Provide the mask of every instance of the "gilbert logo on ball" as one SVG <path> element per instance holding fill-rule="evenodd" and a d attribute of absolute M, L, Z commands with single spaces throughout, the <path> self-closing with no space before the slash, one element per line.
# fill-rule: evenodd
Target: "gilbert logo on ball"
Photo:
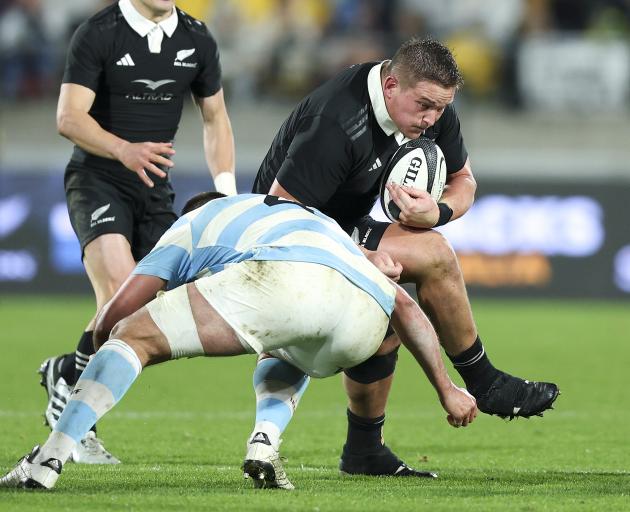
<path fill-rule="evenodd" d="M 392 183 L 427 191 L 437 202 L 441 198 L 447 175 L 445 159 L 441 149 L 430 139 L 422 137 L 406 143 L 400 146 L 386 165 L 380 188 L 380 199 L 383 210 L 390 220 L 395 221 L 399 220 L 400 210 L 391 198 L 385 184 Z"/>

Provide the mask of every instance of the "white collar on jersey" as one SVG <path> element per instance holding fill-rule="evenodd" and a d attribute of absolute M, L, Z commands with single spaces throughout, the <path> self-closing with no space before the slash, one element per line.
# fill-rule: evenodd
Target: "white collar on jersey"
<path fill-rule="evenodd" d="M 381 75 L 382 64 L 387 61 L 383 61 L 370 69 L 367 80 L 368 92 L 377 122 L 386 135 L 390 136 L 394 135 L 397 142 L 400 145 L 410 140 L 401 133 L 389 115 L 386 105 L 382 88 Z"/>
<path fill-rule="evenodd" d="M 149 48 L 152 53 L 159 53 L 161 48 L 161 43 L 164 32 L 169 38 L 173 35 L 178 23 L 177 10 L 173 7 L 172 15 L 157 24 L 141 15 L 132 4 L 130 0 L 119 0 L 119 7 L 125 19 L 130 26 L 135 31 L 142 37 L 148 36 Z"/>

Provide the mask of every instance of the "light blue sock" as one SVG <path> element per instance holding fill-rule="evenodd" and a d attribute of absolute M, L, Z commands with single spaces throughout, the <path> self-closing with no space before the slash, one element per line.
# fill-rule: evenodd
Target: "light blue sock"
<path fill-rule="evenodd" d="M 250 440 L 259 432 L 263 432 L 267 435 L 273 446 L 277 449 L 279 445 L 281 435 L 287 427 L 300 400 L 310 381 L 309 377 L 300 370 L 286 362 L 275 358 L 267 358 L 258 362 L 253 377 L 253 384 L 256 395 L 256 422 Z"/>
<path fill-rule="evenodd" d="M 75 386 L 72 395 L 51 434 L 41 451 L 42 457 L 53 457 L 65 462 L 70 455 L 75 443 L 83 439 L 92 426 L 122 398 L 142 370 L 141 362 L 131 347 L 121 340 L 110 340 L 103 345 L 90 361 Z"/>

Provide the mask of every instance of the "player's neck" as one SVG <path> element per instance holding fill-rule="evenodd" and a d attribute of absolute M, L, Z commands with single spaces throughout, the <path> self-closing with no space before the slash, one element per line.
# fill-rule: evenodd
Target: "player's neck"
<path fill-rule="evenodd" d="M 133 6 L 142 16 L 155 23 L 159 23 L 170 17 L 172 13 L 172 10 L 165 11 L 152 9 L 139 0 L 130 0 Z"/>

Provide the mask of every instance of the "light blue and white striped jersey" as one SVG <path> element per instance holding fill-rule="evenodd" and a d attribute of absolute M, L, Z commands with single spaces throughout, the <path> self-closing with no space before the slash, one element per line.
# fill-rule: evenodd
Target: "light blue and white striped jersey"
<path fill-rule="evenodd" d="M 392 285 L 378 269 L 370 263 L 360 250 L 335 221 L 317 210 L 275 197 L 255 194 L 243 194 L 213 200 L 181 217 L 161 238 L 151 252 L 137 264 L 134 274 L 152 275 L 168 281 L 168 288 L 173 288 L 208 274 L 220 272 L 227 265 L 249 260 L 310 262 L 324 265 L 335 269 L 374 298 L 388 315 L 393 311 L 395 292 Z"/>

